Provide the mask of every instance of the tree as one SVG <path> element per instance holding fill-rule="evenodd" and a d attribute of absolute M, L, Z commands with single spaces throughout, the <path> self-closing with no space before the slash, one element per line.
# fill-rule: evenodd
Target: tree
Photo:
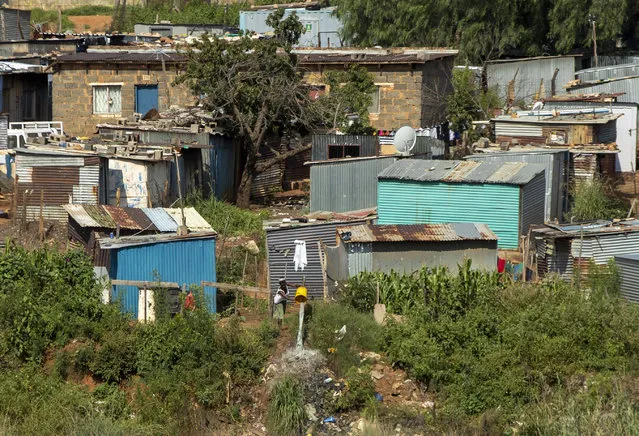
<path fill-rule="evenodd" d="M 636 37 L 638 7 L 636 1 L 624 0 L 494 0 L 490 1 L 462 0 L 451 1 L 447 0 L 337 0 L 337 15 L 343 23 L 342 37 L 356 45 L 371 46 L 450 46 L 460 48 L 460 61 L 481 66 L 487 61 L 507 54 L 513 56 L 526 56 L 565 53 L 590 45 L 589 13 L 596 17 L 598 40 L 614 41 L 621 36 L 632 42 Z"/>
<path fill-rule="evenodd" d="M 274 30 L 274 38 L 256 40 L 249 35 L 242 35 L 239 40 L 231 42 L 225 39 L 204 37 L 187 52 L 188 61 L 185 73 L 178 77 L 175 83 L 186 83 L 195 95 L 203 96 L 201 100 L 207 110 L 211 110 L 221 127 L 241 140 L 245 156 L 244 167 L 238 191 L 237 206 L 248 208 L 252 183 L 255 177 L 274 165 L 311 147 L 304 145 L 285 152 L 269 147 L 274 154 L 272 158 L 260 160 L 259 152 L 262 147 L 268 147 L 266 140 L 269 134 L 281 134 L 285 131 L 310 127 L 317 119 L 312 107 L 307 86 L 303 84 L 296 57 L 291 50 L 304 30 L 295 13 L 283 20 L 284 10 L 278 10 L 270 15 L 267 22 Z"/>
<path fill-rule="evenodd" d="M 455 69 L 453 72 L 453 82 L 454 92 L 449 96 L 447 104 L 447 112 L 454 131 L 461 132 L 470 129 L 472 121 L 490 119 L 491 115 L 491 109 L 497 108 L 501 106 L 501 102 L 495 91 L 491 89 L 483 90 L 478 86 L 475 74 L 472 69 Z"/>
<path fill-rule="evenodd" d="M 366 68 L 358 65 L 351 65 L 345 70 L 329 70 L 324 75 L 324 82 L 329 92 L 321 96 L 318 103 L 324 111 L 324 117 L 333 128 L 349 134 L 370 134 L 372 129 L 369 123 L 369 114 L 368 109 L 373 101 L 371 94 L 377 90 L 373 77 Z M 348 119 L 348 114 L 356 114 L 359 119 L 351 124 Z"/>

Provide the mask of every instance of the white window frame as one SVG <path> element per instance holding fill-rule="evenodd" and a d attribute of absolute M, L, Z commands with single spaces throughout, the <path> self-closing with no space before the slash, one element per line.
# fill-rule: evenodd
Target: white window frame
<path fill-rule="evenodd" d="M 91 83 L 92 89 L 92 114 L 100 116 L 116 116 L 121 114 L 122 110 L 122 91 L 123 83 Z M 95 93 L 97 87 L 106 87 L 109 94 L 111 88 L 119 88 L 120 94 L 120 110 L 116 112 L 115 111 L 99 112 L 96 109 L 96 100 Z"/>

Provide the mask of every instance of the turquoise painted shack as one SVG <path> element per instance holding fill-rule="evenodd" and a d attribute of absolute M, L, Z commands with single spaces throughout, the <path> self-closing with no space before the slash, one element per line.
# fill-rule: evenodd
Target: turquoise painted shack
<path fill-rule="evenodd" d="M 110 280 L 142 281 L 149 282 L 159 281 L 176 283 L 180 286 L 200 285 L 201 281 L 216 282 L 216 232 L 205 232 L 179 236 L 175 233 L 100 239 L 100 248 L 109 252 L 107 269 Z M 112 286 L 111 301 L 119 301 L 123 311 L 129 313 L 136 319 L 138 318 L 139 288 L 132 286 Z M 203 288 L 209 311 L 216 312 L 216 288 Z"/>
<path fill-rule="evenodd" d="M 487 224 L 498 237 L 498 246 L 502 249 L 516 249 L 519 245 L 519 237 L 526 234 L 530 225 L 544 223 L 545 188 L 545 169 L 543 165 L 518 162 L 488 162 L 403 159 L 378 173 L 378 224 L 430 224 L 460 222 Z"/>

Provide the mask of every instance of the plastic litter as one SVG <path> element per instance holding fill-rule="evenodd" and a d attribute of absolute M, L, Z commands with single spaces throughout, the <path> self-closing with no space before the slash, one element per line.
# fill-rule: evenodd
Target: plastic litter
<path fill-rule="evenodd" d="M 333 379 L 329 377 L 325 379 L 324 382 L 326 384 L 328 384 L 332 382 L 333 380 Z"/>
<path fill-rule="evenodd" d="M 329 417 L 324 419 L 323 422 L 326 423 L 335 423 L 336 421 L 336 419 L 332 416 Z"/>
<path fill-rule="evenodd" d="M 380 402 L 384 401 L 383 400 L 383 396 L 379 393 L 377 392 L 373 395 L 375 395 L 375 399 Z"/>

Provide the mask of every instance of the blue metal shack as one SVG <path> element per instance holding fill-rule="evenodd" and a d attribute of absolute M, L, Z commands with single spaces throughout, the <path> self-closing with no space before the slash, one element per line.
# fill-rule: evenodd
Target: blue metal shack
<path fill-rule="evenodd" d="M 216 260 L 215 256 L 216 232 L 195 233 L 184 236 L 169 234 L 123 237 L 115 239 L 100 239 L 101 249 L 110 251 L 108 270 L 110 279 L 116 280 L 176 282 L 180 285 L 199 285 L 203 281 L 216 282 Z M 138 288 L 131 286 L 118 286 L 113 288 L 111 296 L 112 301 L 120 299 L 123 311 L 133 314 L 134 319 L 138 317 Z M 216 312 L 216 288 L 205 288 L 204 292 L 210 312 Z"/>
<path fill-rule="evenodd" d="M 530 225 L 544 223 L 545 187 L 545 169 L 543 165 L 518 162 L 499 163 L 487 162 L 404 159 L 381 171 L 378 177 L 378 224 L 418 224 L 462 222 L 487 224 L 499 239 L 499 249 L 518 249 L 520 235 L 525 235 Z"/>

